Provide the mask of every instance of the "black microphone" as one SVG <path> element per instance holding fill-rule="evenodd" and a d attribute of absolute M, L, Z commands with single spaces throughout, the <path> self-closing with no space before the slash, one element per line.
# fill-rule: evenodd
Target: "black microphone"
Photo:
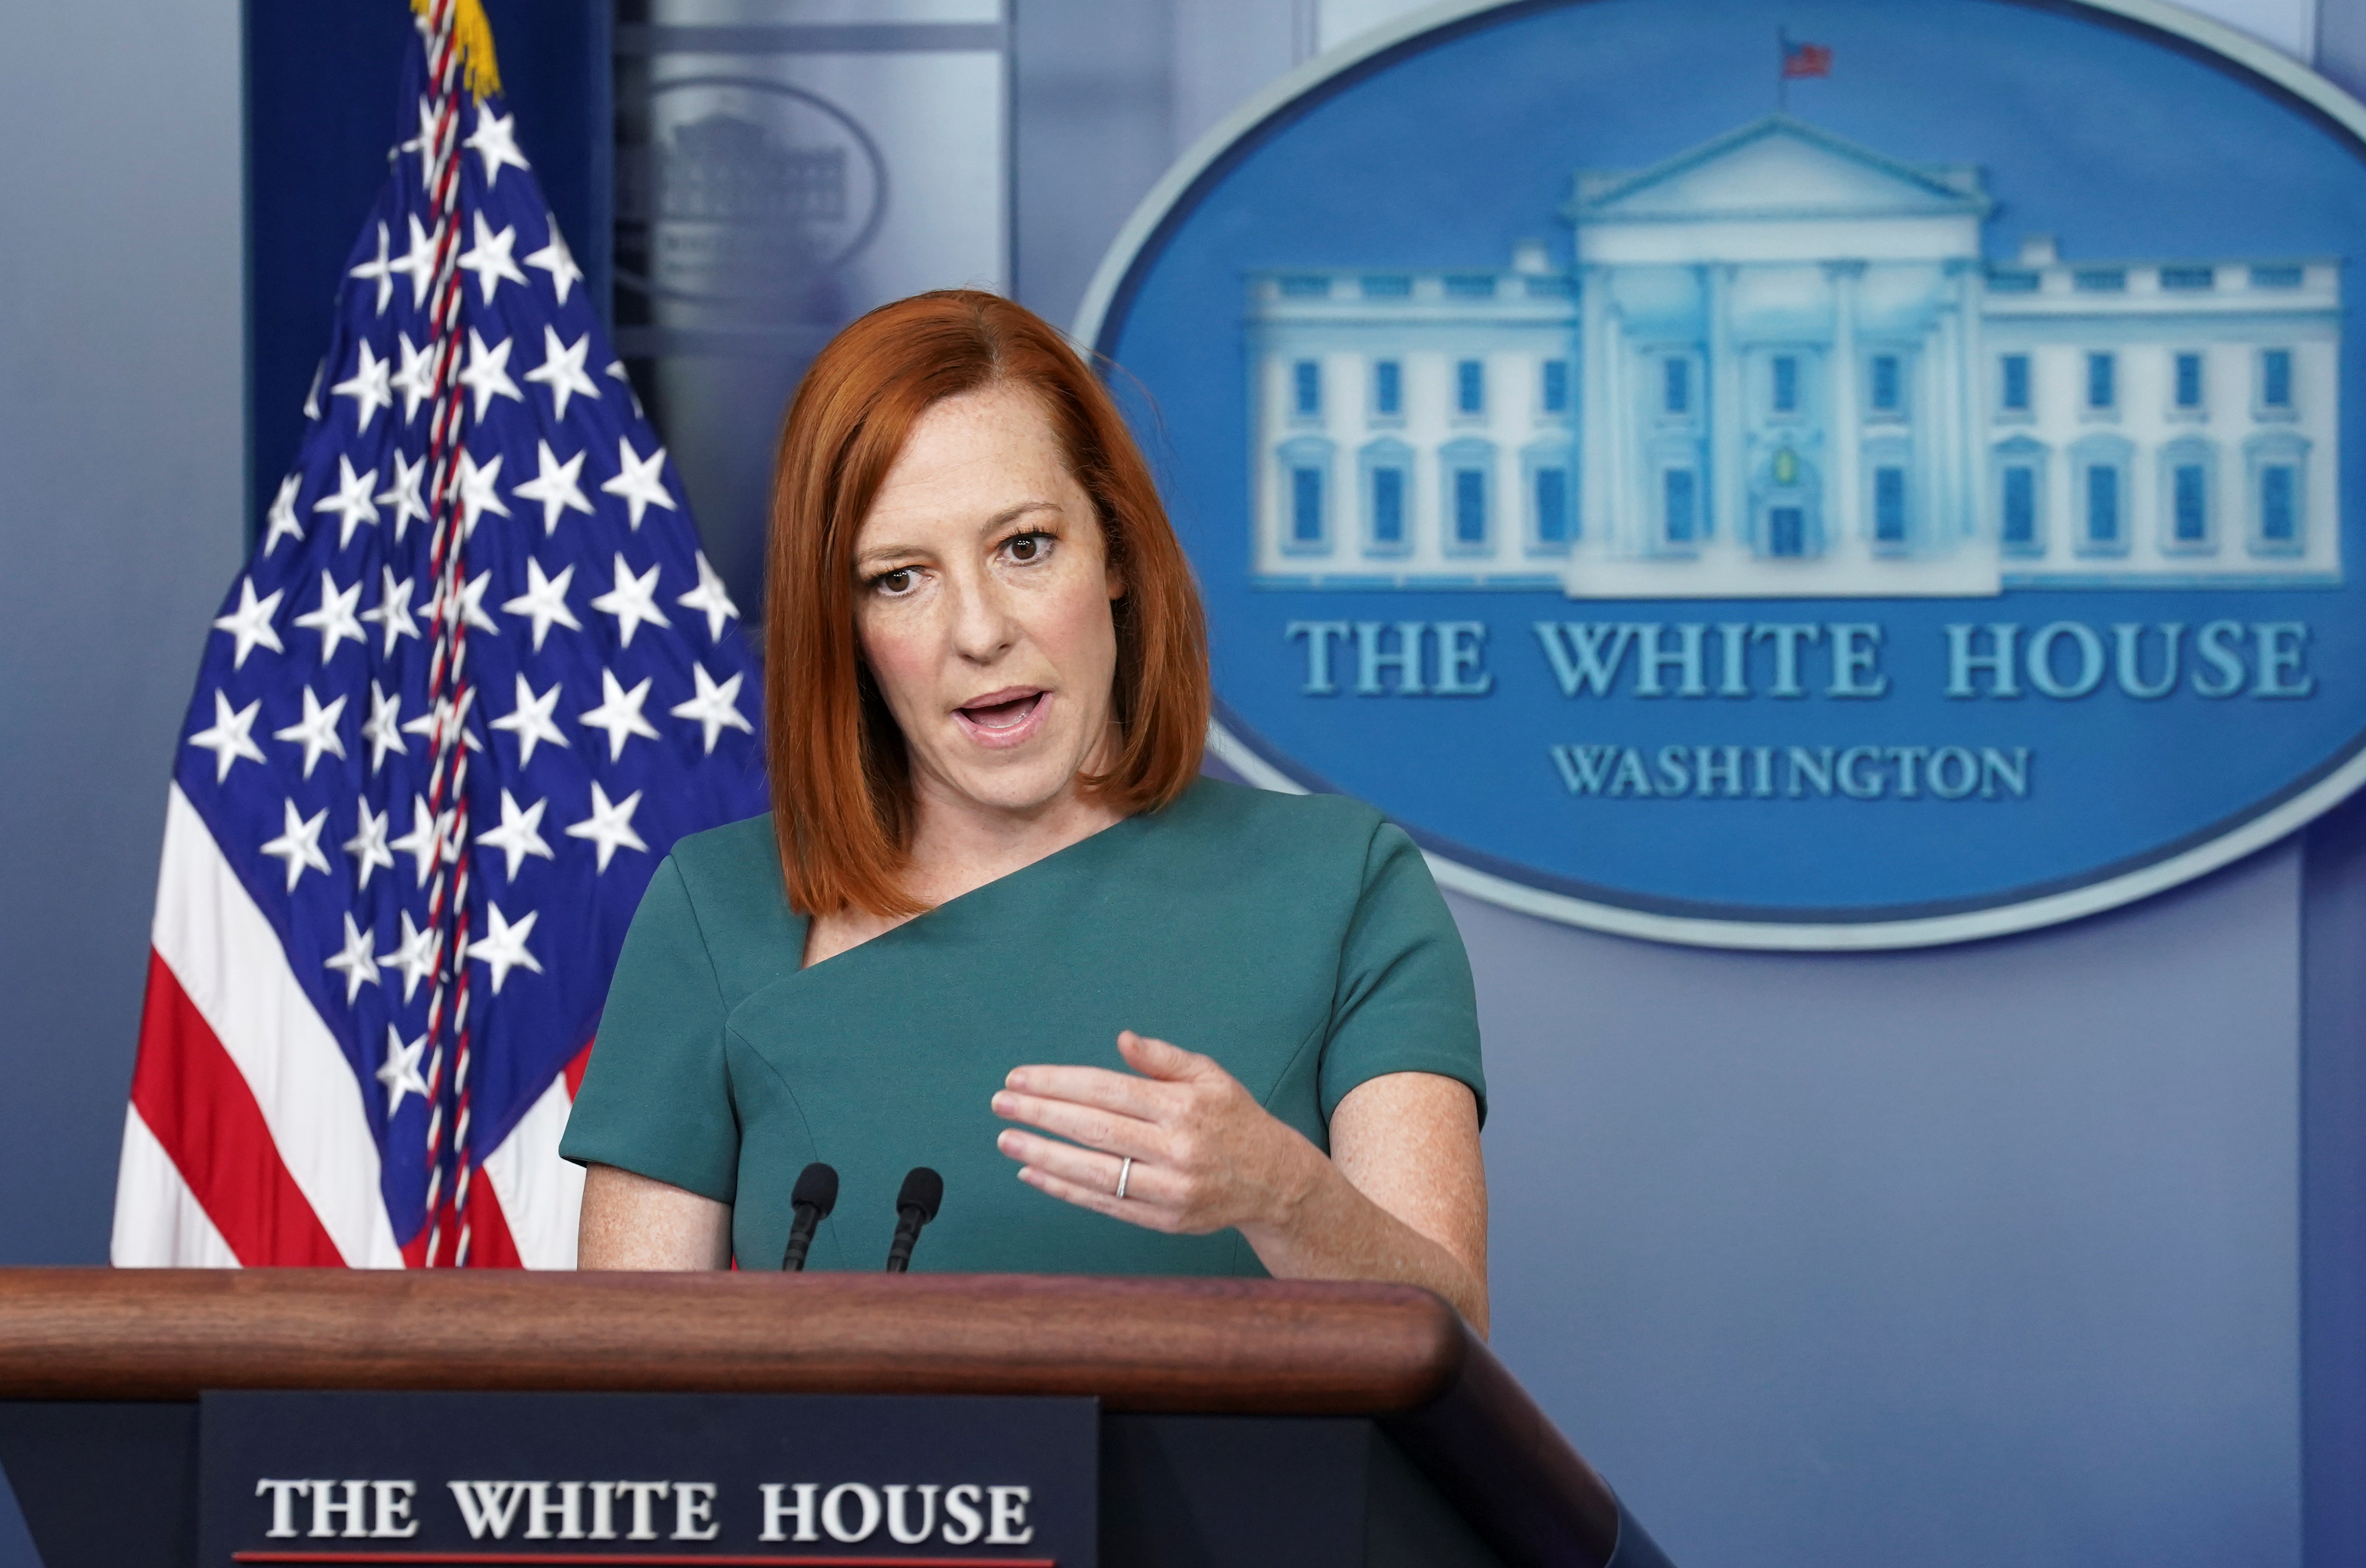
<path fill-rule="evenodd" d="M 937 1216 L 943 1194 L 943 1179 L 932 1169 L 923 1167 L 913 1168 L 905 1179 L 897 1199 L 898 1223 L 884 1268 L 887 1272 L 907 1272 L 912 1251 L 922 1227 Z"/>
<path fill-rule="evenodd" d="M 794 1217 L 782 1263 L 783 1271 L 801 1271 L 805 1267 L 807 1252 L 818 1224 L 831 1213 L 838 1197 L 839 1177 L 832 1166 L 817 1161 L 806 1166 L 798 1178 L 792 1193 Z"/>

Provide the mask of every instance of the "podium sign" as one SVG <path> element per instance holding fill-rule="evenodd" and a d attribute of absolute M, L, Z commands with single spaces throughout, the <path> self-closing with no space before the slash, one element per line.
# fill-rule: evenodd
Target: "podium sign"
<path fill-rule="evenodd" d="M 1094 1568 L 1098 1541 L 1098 1404 L 1087 1398 L 290 1392 L 206 1393 L 199 1404 L 200 1563 L 517 1563 L 952 1564 L 975 1561 L 1021 1568 Z"/>

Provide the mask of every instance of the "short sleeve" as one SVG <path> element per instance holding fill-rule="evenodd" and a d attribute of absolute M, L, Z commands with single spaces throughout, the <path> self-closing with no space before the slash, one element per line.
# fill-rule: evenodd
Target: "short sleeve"
<path fill-rule="evenodd" d="M 1456 1079 L 1471 1088 L 1483 1122 L 1485 1095 L 1472 976 L 1461 938 L 1418 850 L 1400 829 L 1383 823 L 1369 840 L 1358 898 L 1346 936 L 1330 1030 L 1320 1069 L 1321 1106 L 1326 1122 L 1346 1095 L 1366 1081 L 1392 1072 L 1426 1072 Z"/>
<path fill-rule="evenodd" d="M 585 1074 L 559 1151 L 569 1161 L 617 1167 L 727 1203 L 734 1201 L 740 1137 L 729 1086 L 724 1046 L 726 1008 L 687 885 L 670 857 L 656 872 L 628 929 Z"/>

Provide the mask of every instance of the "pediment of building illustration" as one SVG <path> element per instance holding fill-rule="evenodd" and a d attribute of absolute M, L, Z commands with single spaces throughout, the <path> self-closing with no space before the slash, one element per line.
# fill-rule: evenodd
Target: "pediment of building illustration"
<path fill-rule="evenodd" d="M 1745 219 L 1868 218 L 1980 216 L 1990 207 L 1976 166 L 1909 164 L 1868 149 L 1798 120 L 1778 115 L 1759 120 L 1641 171 L 1580 171 L 1568 216 L 1578 224 Z"/>

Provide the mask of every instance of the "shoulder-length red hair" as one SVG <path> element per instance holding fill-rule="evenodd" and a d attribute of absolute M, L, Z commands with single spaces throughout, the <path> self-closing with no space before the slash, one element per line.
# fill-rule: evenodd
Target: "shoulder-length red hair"
<path fill-rule="evenodd" d="M 1140 450 L 1104 386 L 1058 331 L 1021 306 L 986 292 L 951 289 L 906 299 L 870 312 L 839 333 L 809 367 L 787 412 L 774 474 L 766 629 L 768 750 L 776 835 L 791 907 L 811 916 L 853 907 L 882 916 L 921 910 L 902 884 L 914 819 L 906 742 L 861 660 L 856 626 L 855 538 L 882 483 L 922 413 L 941 400 L 993 385 L 1025 387 L 1041 400 L 1072 475 L 1093 502 L 1123 594 L 1112 604 L 1117 646 L 1112 709 L 1123 739 L 1109 772 L 1083 779 L 1084 787 L 1127 814 L 1159 808 L 1179 795 L 1198 772 L 1209 716 L 1210 687 L 1203 613 L 1188 566 Z"/>

